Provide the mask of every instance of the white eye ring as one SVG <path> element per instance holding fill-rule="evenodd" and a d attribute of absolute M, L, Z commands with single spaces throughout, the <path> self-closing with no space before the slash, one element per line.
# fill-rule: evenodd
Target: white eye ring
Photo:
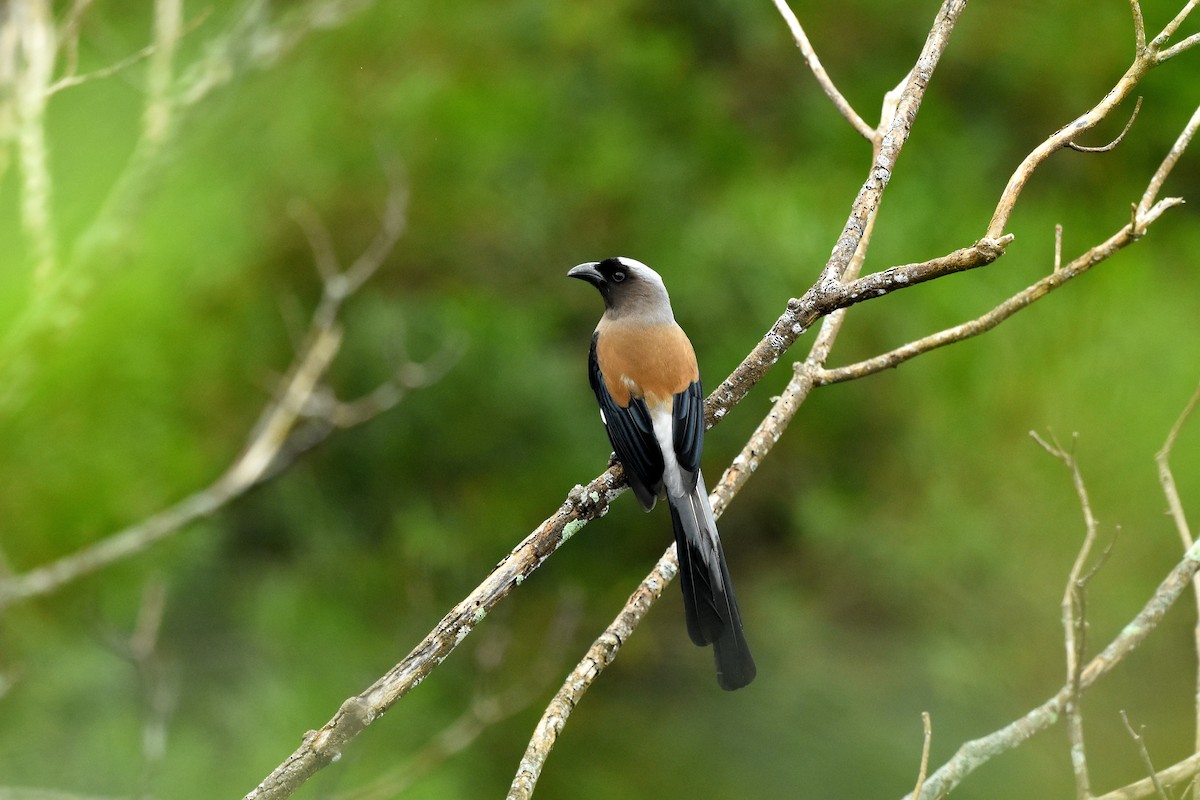
<path fill-rule="evenodd" d="M 611 278 L 614 283 L 619 283 L 624 281 L 626 277 L 626 273 L 623 271 L 617 271 L 612 274 L 612 278 Z"/>

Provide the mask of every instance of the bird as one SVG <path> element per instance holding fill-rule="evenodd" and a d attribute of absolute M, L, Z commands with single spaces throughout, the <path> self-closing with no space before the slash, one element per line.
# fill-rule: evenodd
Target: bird
<path fill-rule="evenodd" d="M 662 276 L 642 262 L 626 257 L 612 257 L 573 266 L 566 275 L 591 283 L 603 298 L 605 309 L 591 339 L 588 374 L 610 442 L 634 495 L 647 512 L 665 497 L 671 513 L 688 634 L 696 645 L 713 645 L 718 684 L 730 692 L 748 685 L 756 676 L 756 667 L 745 638 L 741 616 L 700 467 L 704 435 L 704 397 L 696 357 L 689 339 L 676 321 Z"/>

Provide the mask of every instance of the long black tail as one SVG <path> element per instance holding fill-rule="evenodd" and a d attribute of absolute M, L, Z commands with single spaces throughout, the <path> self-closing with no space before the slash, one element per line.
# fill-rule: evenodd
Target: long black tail
<path fill-rule="evenodd" d="M 743 633 L 742 621 L 702 475 L 697 475 L 697 484 L 692 494 L 682 497 L 668 497 L 680 565 L 679 576 L 683 592 L 687 625 L 690 637 L 698 646 L 713 644 L 718 683 L 723 689 L 732 691 L 749 684 L 756 676 L 756 668 Z"/>

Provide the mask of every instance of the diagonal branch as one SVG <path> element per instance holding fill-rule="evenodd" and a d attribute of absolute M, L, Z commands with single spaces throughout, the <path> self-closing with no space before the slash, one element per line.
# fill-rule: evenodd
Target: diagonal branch
<path fill-rule="evenodd" d="M 549 704 L 535 730 L 509 790 L 508 800 L 526 800 L 531 796 L 546 760 L 573 709 L 637 627 L 678 571 L 678 555 L 674 544 L 669 546 L 652 572 L 644 579 L 612 624 L 599 636 Z M 889 269 L 864 279 L 857 279 L 865 259 L 879 208 L 878 201 L 868 210 L 865 225 L 852 258 L 838 278 L 845 302 L 826 316 L 805 363 L 821 367 L 827 359 L 844 321 L 846 308 L 854 302 L 883 294 L 899 286 L 910 285 L 932 278 L 932 273 L 941 270 L 941 274 L 981 265 L 983 258 L 989 262 L 1002 254 L 1002 247 L 972 247 L 929 262 Z M 790 384 L 713 489 L 711 499 L 714 516 L 718 519 L 779 438 L 813 386 L 806 371 L 797 369 Z M 881 130 L 890 127 L 905 92 L 924 91 L 907 79 L 884 98 Z M 874 134 L 874 161 L 882 145 L 882 135 Z"/>
<path fill-rule="evenodd" d="M 1057 723 L 1064 711 L 1071 690 L 1071 686 L 1063 686 L 1054 696 L 1004 727 L 983 737 L 964 743 L 950 760 L 937 769 L 927 780 L 920 799 L 907 795 L 905 800 L 933 800 L 944 796 L 960 784 L 972 772 L 995 757 L 1018 746 L 1031 737 Z M 1086 691 L 1111 671 L 1152 633 L 1170 608 L 1180 597 L 1200 569 L 1200 542 L 1188 550 L 1181 561 L 1172 569 L 1140 611 L 1105 648 L 1080 672 L 1080 691 Z"/>
<path fill-rule="evenodd" d="M 1185 423 L 1200 403 L 1200 386 L 1198 386 L 1171 428 L 1162 447 L 1155 456 L 1159 478 L 1168 506 L 1169 512 L 1185 550 L 1189 549 L 1194 543 L 1195 539 L 1188 522 L 1170 464 L 1170 458 L 1177 438 Z M 1193 704 L 1195 717 L 1193 747 L 1200 753 L 1200 578 L 1193 578 L 1193 594 L 1197 609 L 1198 619 L 1193 631 L 1194 650 L 1197 656 L 1197 669 Z M 1193 793 L 1194 798 L 1200 795 Z"/>
<path fill-rule="evenodd" d="M 246 796 L 246 800 L 287 797 L 315 773 L 338 757 L 343 746 L 423 680 L 474 628 L 488 612 L 582 526 L 607 512 L 608 505 L 626 488 L 619 464 L 600 475 L 585 487 L 575 487 L 561 507 L 526 538 L 397 665 L 365 691 L 345 701 L 329 723 L 305 738 L 304 743 Z M 835 273 L 833 282 L 823 279 L 800 300 L 789 301 L 788 309 L 746 359 L 706 400 L 706 421 L 710 428 L 746 395 L 811 322 L 842 307 L 913 284 L 905 278 L 920 275 L 924 281 L 934 277 L 928 264 L 907 265 L 889 277 L 874 278 L 874 296 L 842 286 L 841 278 L 857 254 L 878 204 L 892 167 L 906 139 L 932 72 L 966 0 L 946 0 L 912 73 L 906 79 L 894 108 L 894 119 L 883 134 L 870 174 L 825 271 Z M 964 268 L 957 258 L 931 269 L 957 272 Z M 978 266 L 997 257 L 1000 251 L 993 249 L 977 254 Z M 669 551 L 659 563 L 669 571 L 675 556 Z M 719 514 L 723 503 L 717 496 L 713 513 Z M 643 596 L 641 587 L 634 597 Z"/>
<path fill-rule="evenodd" d="M 1159 786 L 1171 786 L 1180 784 L 1193 779 L 1200 773 L 1200 751 L 1179 762 L 1156 773 L 1152 776 L 1095 798 L 1094 800 L 1138 800 L 1157 794 Z"/>

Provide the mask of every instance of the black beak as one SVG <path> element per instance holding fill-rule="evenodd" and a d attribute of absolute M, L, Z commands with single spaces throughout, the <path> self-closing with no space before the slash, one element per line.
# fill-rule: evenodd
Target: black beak
<path fill-rule="evenodd" d="M 598 288 L 604 281 L 604 277 L 596 268 L 600 262 L 587 262 L 573 267 L 566 276 L 585 280 Z"/>

